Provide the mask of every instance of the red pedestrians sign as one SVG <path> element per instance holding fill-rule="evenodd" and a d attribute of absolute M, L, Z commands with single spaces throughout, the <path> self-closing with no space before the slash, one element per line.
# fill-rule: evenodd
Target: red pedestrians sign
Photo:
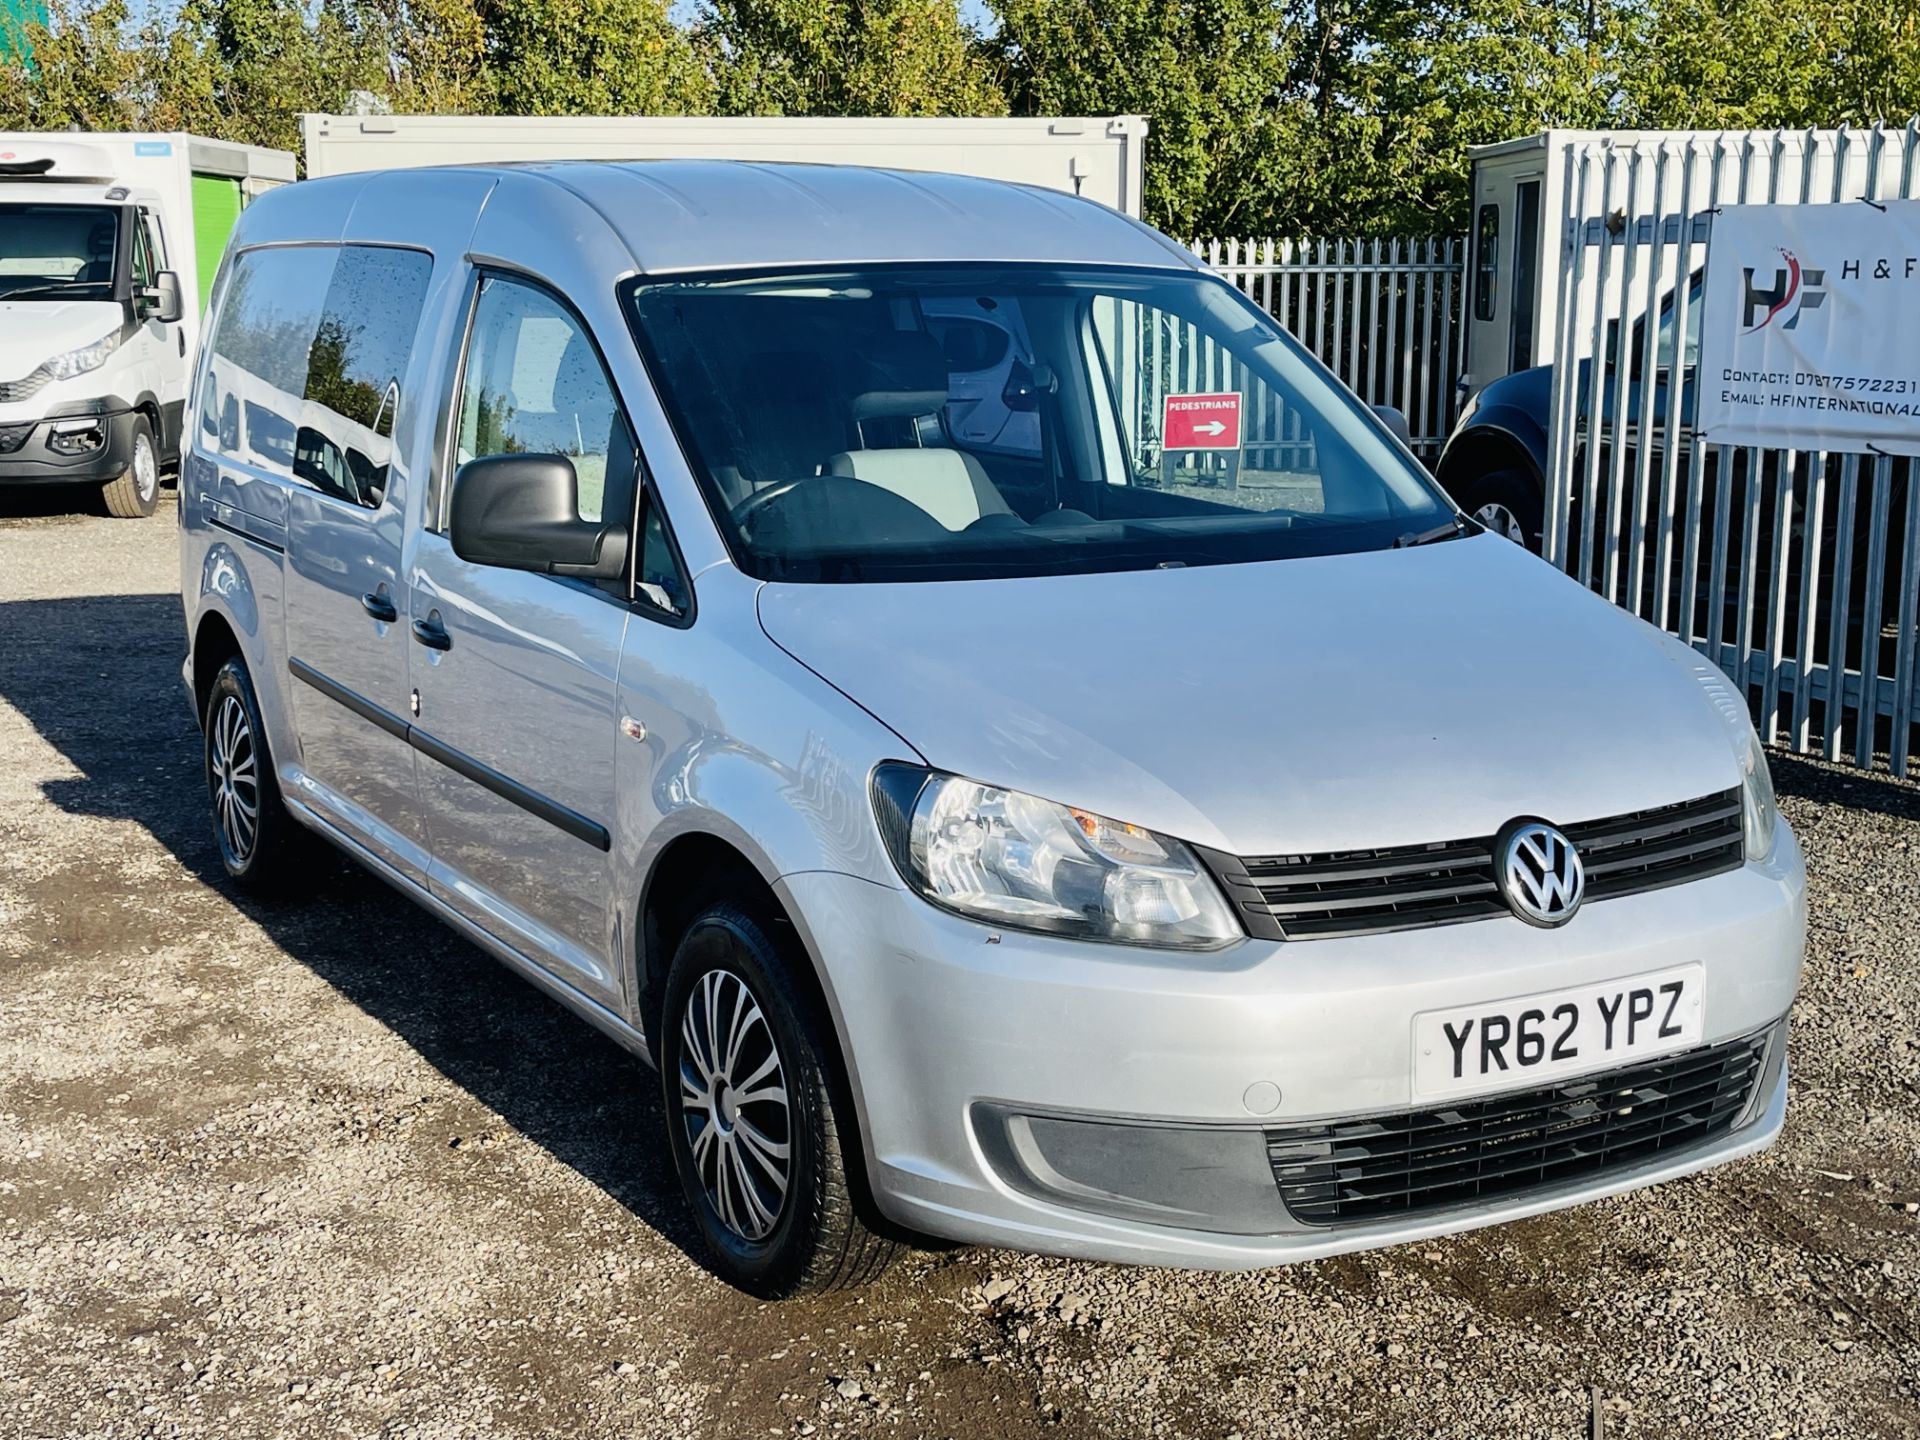
<path fill-rule="evenodd" d="M 1170 394 L 1165 397 L 1162 432 L 1164 451 L 1239 450 L 1242 443 L 1241 394 L 1234 392 Z"/>

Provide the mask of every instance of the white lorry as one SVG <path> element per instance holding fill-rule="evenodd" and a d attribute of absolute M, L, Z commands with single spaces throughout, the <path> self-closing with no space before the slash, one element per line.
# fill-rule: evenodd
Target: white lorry
<path fill-rule="evenodd" d="M 871 117 L 545 117 L 309 114 L 303 117 L 304 157 L 309 178 L 366 170 L 498 161 L 688 159 L 798 161 L 952 173 L 1019 182 L 1083 196 L 1135 217 L 1141 214 L 1146 118 L 1141 116 L 1005 118 Z"/>
<path fill-rule="evenodd" d="M 296 178 L 292 154 L 179 134 L 63 134 L 0 132 L 0 486 L 43 484 L 101 487 L 110 514 L 132 518 L 153 512 L 163 471 L 178 464 L 185 397 L 205 302 L 228 237 L 244 204 L 266 189 Z"/>

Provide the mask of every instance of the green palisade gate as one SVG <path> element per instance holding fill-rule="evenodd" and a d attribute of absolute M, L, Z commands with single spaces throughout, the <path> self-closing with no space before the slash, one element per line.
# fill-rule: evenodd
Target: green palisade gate
<path fill-rule="evenodd" d="M 241 189 L 239 181 L 225 177 L 194 174 L 191 179 L 193 222 L 197 260 L 197 276 L 201 309 L 203 314 L 210 300 L 213 282 L 227 242 L 237 222 L 241 208 Z"/>

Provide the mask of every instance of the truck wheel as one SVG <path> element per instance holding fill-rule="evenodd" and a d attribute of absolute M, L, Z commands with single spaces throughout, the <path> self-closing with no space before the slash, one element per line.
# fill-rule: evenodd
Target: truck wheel
<path fill-rule="evenodd" d="M 152 515 L 156 507 L 160 486 L 157 448 L 151 425 L 143 415 L 134 419 L 132 456 L 126 469 L 120 476 L 103 487 L 103 494 L 108 514 L 116 518 L 141 518 Z"/>
<path fill-rule="evenodd" d="M 1540 553 L 1543 530 L 1544 507 L 1541 489 L 1527 473 L 1509 469 L 1473 476 L 1450 488 L 1454 499 L 1469 515 L 1492 532 L 1515 542 L 1536 553 Z"/>
<path fill-rule="evenodd" d="M 203 719 L 206 775 L 213 835 L 226 872 L 241 888 L 259 895 L 284 890 L 299 871 L 304 836 L 282 803 L 254 691 L 244 662 L 237 657 L 228 660 L 214 677 Z"/>
<path fill-rule="evenodd" d="M 674 1163 L 718 1275 L 741 1290 L 770 1299 L 855 1287 L 879 1278 L 900 1247 L 868 1230 L 856 1212 L 842 1130 L 844 1117 L 834 1102 L 834 1052 L 809 1004 L 790 979 L 789 963 L 755 912 L 722 902 L 694 919 L 679 944 L 667 979 L 659 1058 L 665 1111 Z"/>

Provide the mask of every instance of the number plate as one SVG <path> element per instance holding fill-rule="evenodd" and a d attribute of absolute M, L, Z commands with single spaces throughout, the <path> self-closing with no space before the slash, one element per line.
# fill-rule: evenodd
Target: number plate
<path fill-rule="evenodd" d="M 1647 975 L 1485 1004 L 1418 1013 L 1414 1018 L 1414 1094 L 1423 1098 L 1462 1095 L 1540 1083 L 1696 1045 L 1704 1032 L 1704 966 L 1693 964 Z"/>

